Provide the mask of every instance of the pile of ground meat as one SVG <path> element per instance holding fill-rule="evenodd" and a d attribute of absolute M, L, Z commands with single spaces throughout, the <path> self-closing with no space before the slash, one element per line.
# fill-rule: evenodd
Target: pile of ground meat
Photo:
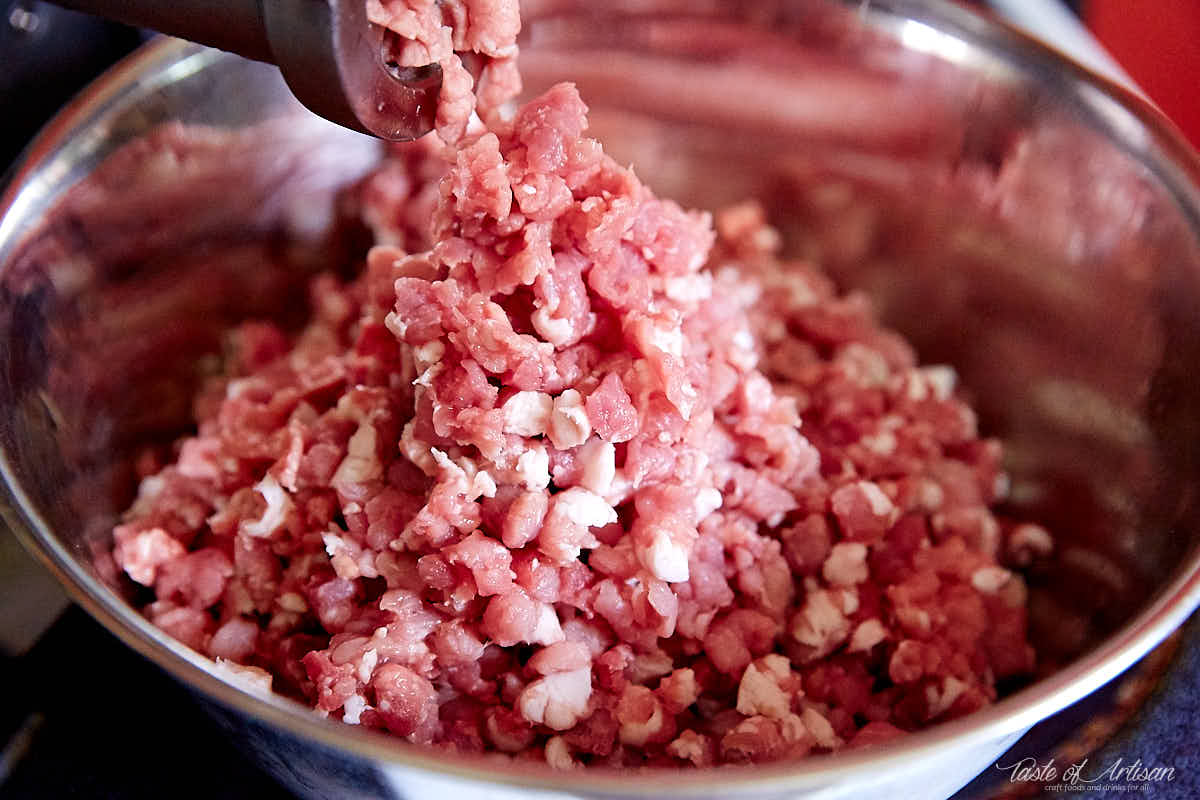
<path fill-rule="evenodd" d="M 779 237 L 752 202 L 708 215 L 662 200 L 585 136 L 586 108 L 572 85 L 562 83 L 502 120 L 470 125 L 454 137 L 397 147 L 354 196 L 377 239 L 360 278 L 345 285 L 329 274 L 311 282 L 312 321 L 293 336 L 266 322 L 247 322 L 232 333 L 223 372 L 196 398 L 197 433 L 179 442 L 172 463 L 148 466 L 135 503 L 114 532 L 114 557 L 132 580 L 154 590 L 147 617 L 239 679 L 306 701 L 323 715 L 461 752 L 497 752 L 553 765 L 709 765 L 782 759 L 873 743 L 977 709 L 996 698 L 996 682 L 1031 670 L 1024 582 L 1010 570 L 1052 546 L 1042 527 L 998 520 L 989 509 L 1006 491 L 998 442 L 981 439 L 949 367 L 920 367 L 904 339 L 879 327 L 864 296 L 840 295 L 812 263 L 781 260 Z"/>

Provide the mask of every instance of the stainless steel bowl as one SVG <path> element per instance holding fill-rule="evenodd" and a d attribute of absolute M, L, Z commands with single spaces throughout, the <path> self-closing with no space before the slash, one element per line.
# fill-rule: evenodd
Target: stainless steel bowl
<path fill-rule="evenodd" d="M 1012 511 L 1045 521 L 1059 536 L 1055 565 L 1029 574 L 1034 631 L 1044 674 L 983 711 L 881 747 L 771 766 L 702 772 L 570 773 L 423 750 L 323 719 L 284 698 L 254 695 L 221 679 L 211 662 L 171 640 L 135 612 L 107 553 L 109 530 L 132 493 L 130 462 L 139 443 L 186 427 L 190 388 L 212 361 L 222 328 L 247 314 L 295 314 L 297 273 L 349 256 L 361 242 L 331 226 L 334 193 L 376 158 L 376 144 L 311 118 L 295 106 L 273 70 L 176 41 L 158 41 L 112 71 L 63 112 L 32 145 L 0 208 L 0 464 L 8 499 L 3 518 L 88 610 L 121 639 L 196 691 L 239 744 L 300 795 L 311 797 L 424 797 L 441 790 L 484 797 L 945 797 L 982 769 L 1030 726 L 1116 677 L 1176 627 L 1200 603 L 1200 381 L 1200 163 L 1167 122 L 1142 102 L 1010 30 L 943 1 L 887 0 L 868 2 L 631 0 L 610 4 L 527 1 L 523 62 L 530 93 L 560 79 L 574 79 L 593 109 L 593 132 L 661 193 L 704 208 L 752 195 L 763 199 L 792 251 L 819 259 L 843 284 L 872 293 L 887 320 L 912 338 L 926 360 L 954 363 L 973 392 L 985 428 L 1007 441 Z"/>

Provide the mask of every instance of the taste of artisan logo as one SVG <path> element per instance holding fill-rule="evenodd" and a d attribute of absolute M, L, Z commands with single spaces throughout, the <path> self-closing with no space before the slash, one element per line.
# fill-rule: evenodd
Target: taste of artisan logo
<path fill-rule="evenodd" d="M 1119 758 L 1108 764 L 1089 766 L 1089 758 L 1060 768 L 1052 758 L 1043 764 L 1031 756 L 1007 765 L 996 763 L 995 768 L 1008 774 L 1009 783 L 1033 782 L 1043 784 L 1043 790 L 1052 792 L 1089 791 L 1093 790 L 1135 792 L 1151 791 L 1152 785 L 1168 783 L 1175 779 L 1175 767 L 1143 764 L 1140 758 L 1128 763 Z"/>

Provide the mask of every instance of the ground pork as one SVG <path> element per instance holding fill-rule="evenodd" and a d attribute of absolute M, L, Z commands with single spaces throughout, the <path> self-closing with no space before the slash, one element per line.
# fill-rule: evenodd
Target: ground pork
<path fill-rule="evenodd" d="M 455 145 L 463 139 L 476 111 L 484 119 L 520 91 L 521 83 L 516 61 L 518 50 L 516 38 L 521 26 L 518 3 L 505 0 L 365 0 L 368 20 L 388 31 L 390 57 L 399 68 L 415 68 L 436 65 L 442 70 L 435 123 L 436 134 L 447 144 Z"/>
<path fill-rule="evenodd" d="M 486 108 L 511 92 L 517 21 L 502 3 L 371 2 L 371 18 L 411 40 L 407 64 L 441 63 L 446 74 L 438 129 L 449 150 L 422 142 L 397 148 L 355 194 L 363 219 L 378 238 L 359 279 L 346 283 L 324 274 L 311 285 L 312 319 L 295 335 L 258 320 L 231 332 L 225 369 L 197 399 L 197 428 L 165 468 L 144 476 L 137 499 L 114 532 L 114 557 L 130 579 L 155 594 L 143 610 L 155 623 L 222 665 L 223 674 L 309 702 L 322 715 L 452 750 L 542 758 L 553 766 L 708 765 L 788 758 L 870 744 L 976 709 L 996 699 L 996 682 L 1031 670 L 1023 579 L 1004 567 L 1048 553 L 1052 538 L 1037 525 L 1000 525 L 990 510 L 1003 486 L 998 444 L 981 437 L 947 367 L 920 367 L 905 340 L 878 325 L 864 296 L 839 293 L 813 263 L 784 259 L 761 207 L 750 202 L 709 215 L 660 199 L 586 136 L 586 107 L 573 86 L 562 83 L 503 118 L 476 126 L 460 102 L 461 50 L 488 56 Z"/>

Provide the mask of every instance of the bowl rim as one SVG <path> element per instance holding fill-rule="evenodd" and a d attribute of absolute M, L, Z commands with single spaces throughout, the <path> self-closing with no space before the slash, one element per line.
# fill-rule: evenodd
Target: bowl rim
<path fill-rule="evenodd" d="M 707 795 L 738 791 L 798 791 L 906 767 L 954 748 L 982 745 L 1021 733 L 1039 721 L 1086 696 L 1125 671 L 1174 630 L 1200 605 L 1200 548 L 1194 548 L 1172 577 L 1137 615 L 1093 649 L 1055 673 L 975 713 L 916 732 L 878 748 L 864 748 L 776 764 L 704 770 L 649 768 L 632 772 L 592 768 L 584 772 L 559 773 L 535 764 L 504 763 L 409 745 L 391 737 L 318 717 L 310 708 L 280 696 L 253 692 L 216 675 L 213 662 L 172 639 L 145 619 L 82 566 L 51 530 L 13 475 L 8 455 L 0 450 L 0 515 L 24 546 L 56 577 L 75 601 L 120 640 L 183 683 L 225 707 L 343 753 L 394 769 L 408 768 L 476 782 L 570 793 L 580 791 L 653 797 Z M 990 50 L 1054 65 L 1086 105 L 1119 131 L 1138 134 L 1139 155 L 1171 194 L 1195 231 L 1200 231 L 1200 158 L 1163 114 L 1137 94 L 1093 72 L 1001 20 L 973 12 L 947 1 L 883 0 L 867 11 L 892 15 L 893 21 L 917 20 L 931 25 L 948 24 L 987 42 Z M 139 80 L 206 49 L 183 41 L 159 37 L 112 67 L 60 111 L 26 149 L 0 201 L 0 246 L 9 215 L 37 170 L 82 128 L 139 86 Z"/>

